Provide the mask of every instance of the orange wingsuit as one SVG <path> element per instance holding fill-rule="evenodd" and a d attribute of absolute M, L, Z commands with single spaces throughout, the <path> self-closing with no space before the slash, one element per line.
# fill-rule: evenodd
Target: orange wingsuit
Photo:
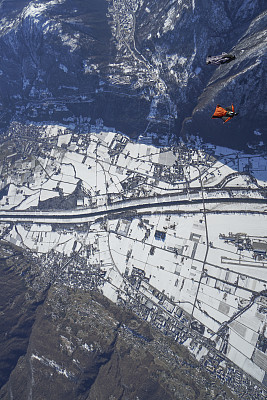
<path fill-rule="evenodd" d="M 234 107 L 233 105 L 225 108 L 222 107 L 218 104 L 212 117 L 212 119 L 219 118 L 221 118 L 224 122 L 225 123 L 231 119 L 236 115 L 238 115 L 239 114 L 234 112 Z"/>

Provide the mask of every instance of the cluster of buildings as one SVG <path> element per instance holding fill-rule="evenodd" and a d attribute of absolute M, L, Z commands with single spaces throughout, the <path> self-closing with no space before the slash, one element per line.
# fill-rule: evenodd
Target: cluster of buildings
<path fill-rule="evenodd" d="M 188 313 L 183 310 L 183 304 L 175 305 L 166 295 L 150 285 L 149 280 L 145 276 L 144 271 L 133 268 L 131 275 L 127 277 L 127 281 L 123 293 L 128 293 L 119 297 L 119 303 L 135 312 L 139 317 L 148 322 L 168 336 L 179 343 L 184 345 L 195 355 L 196 359 L 200 361 L 200 365 L 215 377 L 234 391 L 240 397 L 248 400 L 252 398 L 262 399 L 266 396 L 266 392 L 263 388 L 256 386 L 252 379 L 226 357 L 225 344 L 229 337 L 229 329 L 224 332 L 223 336 L 219 336 L 212 340 L 205 333 L 205 326 L 195 319 Z M 266 351 L 267 343 L 262 334 L 257 343 L 257 347 L 261 348 L 263 353 Z M 263 385 L 267 386 L 265 380 Z"/>

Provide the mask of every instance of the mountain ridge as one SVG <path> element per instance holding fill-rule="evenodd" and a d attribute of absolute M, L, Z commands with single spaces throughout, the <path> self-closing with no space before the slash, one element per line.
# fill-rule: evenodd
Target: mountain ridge
<path fill-rule="evenodd" d="M 0 85 L 1 127 L 3 131 L 10 121 L 15 119 L 39 121 L 49 121 L 65 123 L 71 119 L 78 124 L 80 116 L 93 122 L 102 117 L 105 124 L 134 137 L 149 131 L 168 135 L 174 139 L 189 134 L 198 134 L 205 140 L 217 141 L 222 132 L 226 134 L 225 144 L 229 147 L 230 131 L 235 131 L 240 140 L 230 143 L 234 147 L 240 146 L 244 149 L 250 141 L 255 142 L 254 130 L 259 129 L 262 134 L 261 141 L 265 141 L 266 109 L 262 106 L 266 89 L 266 52 L 265 35 L 266 8 L 263 1 L 236 1 L 234 5 L 227 0 L 221 2 L 167 1 L 162 5 L 152 0 L 120 3 L 119 0 L 94 2 L 88 6 L 79 0 L 74 4 L 67 0 L 54 1 L 24 1 L 24 8 L 15 1 L 7 7 L 8 2 L 2 1 L 0 10 L 6 10 L 0 22 L 0 49 L 4 56 L 0 62 Z M 241 111 L 237 121 L 232 121 L 226 129 L 215 123 L 211 125 L 209 119 L 217 98 L 222 103 L 235 102 Z M 216 68 L 205 65 L 206 55 L 223 51 L 232 51 L 238 55 L 234 63 Z M 246 98 L 241 88 L 243 76 L 247 81 L 247 90 L 252 98 Z M 214 87 L 214 80 L 223 82 L 224 90 Z M 254 68 L 256 74 L 250 73 L 255 56 L 258 60 Z M 251 95 L 259 85 L 261 89 L 257 97 Z M 62 108 L 59 113 L 55 108 L 55 103 L 60 103 Z M 260 111 L 251 116 L 251 106 Z M 201 118 L 198 114 L 202 107 L 205 112 Z M 211 135 L 207 131 L 214 128 L 215 133 Z M 86 97 L 86 105 L 81 96 Z M 207 108 L 201 105 L 207 102 Z M 187 123 L 189 117 L 193 123 Z M 230 79 L 225 80 L 226 73 Z M 247 124 L 248 117 L 252 122 Z"/>

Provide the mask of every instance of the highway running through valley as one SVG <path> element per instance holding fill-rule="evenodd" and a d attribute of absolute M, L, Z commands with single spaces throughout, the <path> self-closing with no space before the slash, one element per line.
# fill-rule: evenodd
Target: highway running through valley
<path fill-rule="evenodd" d="M 0 210 L 0 222 L 24 222 L 69 224 L 74 223 L 85 223 L 95 219 L 114 214 L 131 213 L 170 213 L 172 212 L 180 214 L 191 213 L 203 213 L 203 198 L 192 199 L 173 199 L 168 196 L 150 198 L 141 198 L 133 200 L 127 200 L 93 208 L 87 208 L 71 210 L 53 210 L 49 211 L 31 210 Z M 217 197 L 215 198 L 205 198 L 205 213 L 248 213 L 267 214 L 267 199 L 259 198 L 244 198 L 240 197 L 230 198 Z"/>

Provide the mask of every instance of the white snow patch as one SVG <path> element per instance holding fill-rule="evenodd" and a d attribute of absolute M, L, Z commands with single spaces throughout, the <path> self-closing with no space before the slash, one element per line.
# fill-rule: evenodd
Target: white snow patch
<path fill-rule="evenodd" d="M 71 139 L 72 135 L 73 134 L 64 134 L 66 135 L 62 135 L 58 136 L 58 141 L 57 146 L 60 147 L 64 144 L 67 145 L 68 145 Z"/>
<path fill-rule="evenodd" d="M 195 69 L 195 74 L 198 75 L 202 70 L 202 68 L 198 67 Z"/>
<path fill-rule="evenodd" d="M 68 71 L 68 69 L 65 65 L 61 64 L 60 63 L 59 68 L 65 72 L 66 74 Z"/>
<path fill-rule="evenodd" d="M 39 361 L 43 364 L 47 366 L 49 366 L 54 369 L 60 374 L 65 376 L 65 377 L 69 378 L 73 377 L 73 374 L 69 372 L 64 368 L 63 368 L 53 360 L 49 360 L 48 358 L 44 357 L 40 357 L 34 354 L 32 354 L 31 359 L 34 360 L 34 359 Z"/>
<path fill-rule="evenodd" d="M 176 14 L 176 11 L 174 6 L 172 9 L 170 9 L 167 15 L 167 17 L 164 23 L 163 29 L 163 33 L 165 33 L 170 30 L 172 30 L 174 29 L 174 25 L 173 22 L 175 18 Z"/>
<path fill-rule="evenodd" d="M 44 189 L 41 189 L 40 200 L 40 201 L 44 201 L 50 199 L 50 198 L 59 197 L 59 193 L 57 192 Z"/>
<path fill-rule="evenodd" d="M 254 130 L 254 134 L 258 136 L 261 136 L 263 134 L 258 130 Z"/>
<path fill-rule="evenodd" d="M 185 62 L 186 64 L 187 58 L 183 57 L 178 57 L 177 61 L 179 65 L 180 64 L 182 66 L 184 66 Z"/>
<path fill-rule="evenodd" d="M 65 130 L 65 128 L 61 126 L 57 125 L 47 125 L 45 128 L 45 130 L 42 136 L 44 138 L 49 137 L 58 136 L 60 130 Z"/>

